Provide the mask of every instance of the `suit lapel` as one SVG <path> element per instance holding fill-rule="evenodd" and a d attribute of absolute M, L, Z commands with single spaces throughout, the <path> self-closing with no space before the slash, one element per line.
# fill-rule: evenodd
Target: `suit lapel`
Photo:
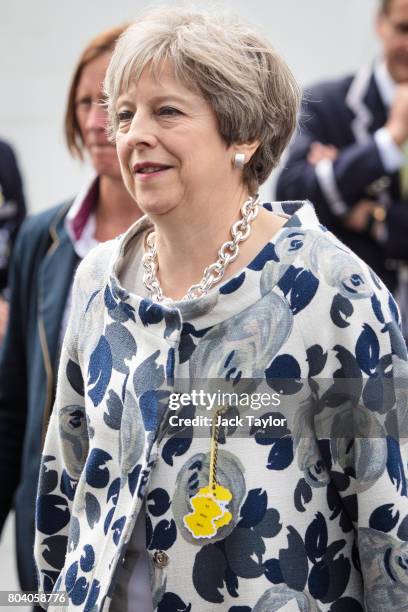
<path fill-rule="evenodd" d="M 366 142 L 376 130 L 384 126 L 387 119 L 387 110 L 380 94 L 372 68 L 365 67 L 356 74 L 356 75 L 350 86 L 346 99 L 346 104 L 355 116 L 351 125 L 352 131 L 356 141 L 360 143 Z M 392 196 L 398 198 L 399 190 L 399 186 L 398 173 L 394 173 L 390 178 L 385 172 L 379 181 L 375 181 L 371 186 L 371 196 L 375 194 L 376 199 L 386 207 L 390 206 L 393 198 Z"/>
<path fill-rule="evenodd" d="M 364 100 L 366 107 L 369 108 L 372 116 L 372 121 L 370 125 L 370 132 L 372 133 L 384 126 L 387 120 L 387 110 L 384 104 L 375 80 L 374 74 L 372 74 Z"/>
<path fill-rule="evenodd" d="M 350 109 L 354 116 L 351 127 L 356 142 L 363 143 L 367 141 L 375 130 L 383 126 L 386 120 L 386 112 L 377 87 L 371 66 L 363 66 L 356 74 L 351 84 L 346 97 L 346 106 Z"/>

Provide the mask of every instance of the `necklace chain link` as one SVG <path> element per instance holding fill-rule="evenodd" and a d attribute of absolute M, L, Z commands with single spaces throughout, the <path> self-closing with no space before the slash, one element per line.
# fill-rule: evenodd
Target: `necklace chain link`
<path fill-rule="evenodd" d="M 226 269 L 228 265 L 237 259 L 240 250 L 239 246 L 241 242 L 247 240 L 251 232 L 251 224 L 257 216 L 259 211 L 259 193 L 255 196 L 250 198 L 241 206 L 241 218 L 232 225 L 231 230 L 232 239 L 224 243 L 220 248 L 218 252 L 218 259 L 212 264 L 205 268 L 202 278 L 200 282 L 191 286 L 182 300 L 185 301 L 194 299 L 206 294 L 209 290 L 223 278 Z M 171 301 L 164 295 L 157 276 L 158 264 L 157 252 L 155 242 L 155 234 L 152 230 L 147 236 L 145 240 L 145 252 L 142 259 L 143 272 L 143 282 L 145 286 L 152 294 L 152 299 L 158 302 Z"/>

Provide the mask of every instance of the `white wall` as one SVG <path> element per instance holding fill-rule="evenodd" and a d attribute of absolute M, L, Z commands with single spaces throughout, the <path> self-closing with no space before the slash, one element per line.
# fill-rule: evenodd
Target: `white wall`
<path fill-rule="evenodd" d="M 33 2 L 26 0 L 1 0 L 0 25 L 0 136 L 10 141 L 15 147 L 25 179 L 25 187 L 30 211 L 38 211 L 76 193 L 90 170 L 71 159 L 64 144 L 62 125 L 67 89 L 75 62 L 88 40 L 104 28 L 130 19 L 149 3 L 139 0 L 40 0 Z M 350 71 L 371 58 L 377 49 L 371 23 L 378 0 L 225 0 L 217 4 L 228 6 L 263 29 L 286 60 L 302 84 Z M 271 181 L 263 193 L 271 192 Z"/>

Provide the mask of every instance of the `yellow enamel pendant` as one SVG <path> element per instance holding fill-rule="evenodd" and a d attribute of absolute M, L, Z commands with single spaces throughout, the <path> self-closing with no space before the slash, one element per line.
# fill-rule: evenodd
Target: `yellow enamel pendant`
<path fill-rule="evenodd" d="M 232 494 L 227 488 L 222 486 L 217 483 L 216 473 L 217 469 L 218 445 L 219 428 L 218 424 L 218 415 L 224 411 L 224 407 L 216 411 L 212 424 L 212 431 L 210 455 L 210 462 L 209 481 L 208 486 L 203 487 L 189 500 L 193 511 L 183 517 L 184 524 L 193 536 L 195 538 L 209 538 L 214 536 L 221 527 L 228 524 L 232 518 L 232 514 L 227 508 L 228 503 L 232 500 Z"/>

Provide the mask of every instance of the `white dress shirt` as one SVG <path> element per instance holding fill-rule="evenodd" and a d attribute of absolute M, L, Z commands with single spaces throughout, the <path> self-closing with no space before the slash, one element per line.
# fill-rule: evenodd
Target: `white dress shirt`
<path fill-rule="evenodd" d="M 401 150 L 392 138 L 390 133 L 386 127 L 382 127 L 373 134 L 378 148 L 381 160 L 386 171 L 391 173 L 400 169 L 404 164 L 404 156 Z M 374 77 L 382 100 L 388 111 L 392 105 L 395 95 L 396 85 L 389 72 L 384 59 L 377 62 L 374 68 Z"/>

